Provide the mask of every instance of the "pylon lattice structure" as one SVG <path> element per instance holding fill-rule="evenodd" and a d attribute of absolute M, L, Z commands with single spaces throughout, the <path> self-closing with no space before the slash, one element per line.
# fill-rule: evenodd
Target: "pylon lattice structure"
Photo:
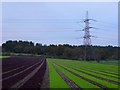
<path fill-rule="evenodd" d="M 86 13 L 86 19 L 84 20 L 85 26 L 83 30 L 81 30 L 85 32 L 84 33 L 83 39 L 84 37 L 83 43 L 85 46 L 85 52 L 84 59 L 85 61 L 90 59 L 92 56 L 92 51 L 91 44 L 92 46 L 91 41 L 91 37 L 95 37 L 91 35 L 90 34 L 90 29 L 95 27 L 91 27 L 89 26 L 90 22 L 89 23 L 90 20 L 95 21 L 97 20 L 89 19 L 88 16 L 88 10 Z"/>
<path fill-rule="evenodd" d="M 85 28 L 82 30 L 85 31 L 83 38 L 84 38 L 84 42 L 83 40 L 84 45 L 89 45 L 87 46 L 91 45 L 91 37 L 89 29 L 93 27 L 90 27 L 89 25 L 89 21 L 93 19 L 89 19 L 88 16 L 88 10 L 86 13 L 86 19 L 84 20 L 85 24 Z"/>

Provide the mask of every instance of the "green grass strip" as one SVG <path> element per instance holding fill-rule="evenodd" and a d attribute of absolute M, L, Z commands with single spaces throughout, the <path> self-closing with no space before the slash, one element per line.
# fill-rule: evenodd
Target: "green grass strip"
<path fill-rule="evenodd" d="M 99 72 L 99 71 L 93 71 L 93 70 L 89 70 L 81 67 L 81 68 L 77 68 L 72 66 L 69 66 L 64 64 L 64 65 L 79 70 L 89 74 L 92 74 L 99 77 L 98 77 L 105 78 L 105 79 L 112 80 L 112 81 L 120 82 L 118 79 L 119 76 L 111 75 L 111 76 L 102 75 L 102 72 Z M 111 77 L 111 76 L 114 76 L 114 77 Z M 109 75 L 108 73 L 107 75 Z M 98 74 L 99 73 L 99 74 Z M 105 73 L 104 73 L 105 74 Z M 115 78 L 116 77 L 116 78 Z"/>
<path fill-rule="evenodd" d="M 85 70 L 81 68 L 75 68 L 74 66 L 75 69 L 85 72 L 89 74 L 92 74 L 96 76 L 110 80 L 118 82 L 120 82 L 118 79 L 119 76 L 116 76 L 112 75 L 110 76 L 106 76 L 109 74 L 103 75 L 101 74 L 103 73 L 96 72 L 92 72 L 92 70 L 88 71 L 90 70 Z M 115 76 L 114 77 L 110 77 L 113 76 Z"/>
<path fill-rule="evenodd" d="M 59 62 L 54 60 L 54 62 L 62 65 L 73 67 L 73 68 L 81 70 L 90 74 L 93 74 L 103 78 L 103 77 L 114 81 L 119 82 L 118 79 L 118 75 L 109 74 L 107 73 L 97 71 L 93 69 L 91 70 L 92 69 L 87 69 L 87 66 L 86 68 L 81 66 L 82 67 L 75 66 L 73 61 L 73 64 L 69 64 L 64 62 L 60 62 L 59 60 Z M 104 75 L 103 76 L 103 74 L 104 74 Z M 112 78 L 112 76 L 113 76 L 113 77 Z"/>
<path fill-rule="evenodd" d="M 54 64 L 61 72 L 71 80 L 76 83 L 79 87 L 84 89 L 85 90 L 89 88 L 90 89 L 91 87 L 91 90 L 93 90 L 93 88 L 96 88 L 98 90 L 99 89 L 100 90 L 100 88 L 99 87 L 88 82 L 72 74 L 66 70 L 55 64 Z"/>
<path fill-rule="evenodd" d="M 107 65 L 103 64 L 93 63 L 81 61 L 65 60 L 66 59 L 53 59 L 56 60 L 57 62 L 61 62 L 64 63 L 71 65 L 78 66 L 79 67 L 83 67 L 95 70 L 100 71 L 102 70 L 103 72 L 103 70 L 108 72 L 112 72 L 113 73 L 118 74 L 118 66 L 111 65 Z M 63 62 L 63 61 L 64 61 L 65 62 Z"/>
<path fill-rule="evenodd" d="M 63 66 L 64 67 L 71 71 L 75 73 L 88 79 L 98 83 L 106 87 L 111 88 L 118 88 L 118 85 L 112 84 L 109 82 L 108 82 L 101 80 L 89 75 L 83 73 L 75 70 L 74 69 Z"/>
<path fill-rule="evenodd" d="M 0 59 L 7 58 L 11 57 L 9 56 L 0 56 Z"/>
<path fill-rule="evenodd" d="M 107 73 L 103 72 L 102 72 L 94 70 L 83 68 L 81 66 L 80 71 L 82 69 L 87 71 L 88 73 L 88 71 L 91 72 L 98 74 L 104 75 L 104 76 L 117 78 L 120 76 L 113 74 L 112 74 L 105 72 Z"/>
<path fill-rule="evenodd" d="M 79 62 L 77 61 L 63 60 L 65 61 L 61 60 L 57 59 L 59 60 L 52 60 L 54 61 L 58 63 L 59 63 L 70 66 L 83 69 L 88 70 L 90 70 L 100 74 L 104 74 L 112 76 L 118 77 L 118 75 L 107 73 L 100 71 L 96 70 L 95 66 L 94 68 L 89 68 L 91 67 L 87 62 L 87 65 L 85 65 L 82 61 L 82 65 L 80 61 Z M 108 68 L 113 68 L 115 66 L 112 67 L 108 65 L 110 67 Z M 119 70 L 118 69 L 117 66 L 115 69 Z M 103 67 L 98 67 L 101 68 L 102 71 L 102 68 Z M 99 66 L 99 64 L 97 65 Z M 85 63 L 86 63 L 86 62 L 85 61 Z M 107 70 L 107 72 L 108 72 L 108 71 Z"/>
<path fill-rule="evenodd" d="M 50 62 L 50 61 L 47 60 L 49 71 L 49 76 L 50 82 L 50 86 L 51 90 L 53 88 L 70 88 L 59 75 L 55 70 Z"/>
<path fill-rule="evenodd" d="M 118 72 L 114 72 L 110 71 L 102 70 L 102 68 L 98 70 L 99 69 L 93 69 L 92 67 L 92 69 L 88 67 L 84 68 L 86 67 L 80 67 L 87 70 L 89 70 L 102 74 L 106 74 L 112 76 L 118 77 Z"/>

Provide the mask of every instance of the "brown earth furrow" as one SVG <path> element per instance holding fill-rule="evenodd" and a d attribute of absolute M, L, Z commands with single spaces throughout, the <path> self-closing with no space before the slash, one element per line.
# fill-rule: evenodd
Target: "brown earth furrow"
<path fill-rule="evenodd" d="M 19 61 L 17 57 L 13 59 L 16 59 L 12 61 L 11 59 L 11 62 L 15 62 L 14 61 L 16 62 L 16 66 L 15 65 L 12 69 L 14 70 L 15 67 L 18 68 L 19 68 L 19 65 L 24 65 L 20 63 L 25 63 L 22 61 L 28 62 L 30 62 L 25 64 L 31 64 L 31 65 L 27 67 L 29 68 L 24 68 L 23 70 L 23 68 L 19 70 L 18 69 L 14 71 L 14 74 L 10 76 L 9 77 L 10 73 L 13 73 L 8 71 L 11 71 L 10 67 L 7 71 L 9 72 L 5 74 L 8 76 L 4 78 L 3 77 L 2 84 L 2 88 L 3 90 L 7 90 L 11 88 L 10 87 L 17 83 L 17 82 L 21 80 L 27 76 L 33 71 L 36 69 L 39 70 L 37 68 L 40 64 L 41 66 L 41 64 L 43 60 L 42 56 L 40 56 L 40 57 L 36 59 L 36 57 L 35 57 L 31 59 L 32 58 L 26 58 L 28 59 L 20 58 Z M 5 64 L 8 65 L 7 63 L 9 63 L 9 60 L 5 61 L 7 62 L 3 62 L 4 64 L 5 66 Z M 3 66 L 5 67 L 3 68 L 9 68 L 7 67 Z M 13 88 L 11 89 L 15 89 L 17 88 Z M 34 65 L 36 66 L 31 66 Z M 3 75 L 5 75 L 4 73 Z"/>
<path fill-rule="evenodd" d="M 22 66 L 22 65 L 26 65 L 30 63 L 33 63 L 38 61 L 38 56 L 37 58 L 35 57 L 28 57 L 30 58 L 24 57 L 9 57 L 11 58 L 6 58 L 2 60 L 2 71 L 3 73 L 13 69 L 15 69 Z"/>
<path fill-rule="evenodd" d="M 46 67 L 45 65 L 46 69 L 43 79 L 41 87 L 41 90 L 44 89 L 42 90 L 46 89 L 49 90 L 50 85 L 49 82 L 49 71 L 47 63 L 46 62 Z"/>
<path fill-rule="evenodd" d="M 14 89 L 15 88 L 21 88 L 30 78 L 34 76 L 41 67 L 43 65 L 44 61 L 41 61 L 43 62 L 30 73 L 25 77 L 12 86 L 10 87 Z"/>
<path fill-rule="evenodd" d="M 28 64 L 24 66 L 19 67 L 15 69 L 10 70 L 6 72 L 2 73 L 2 78 L 4 79 L 5 78 L 13 75 L 20 72 L 25 69 L 35 64 L 36 63 L 38 62 L 33 62 L 32 64 Z"/>
<path fill-rule="evenodd" d="M 43 78 L 45 74 L 46 68 L 46 60 L 44 58 L 43 62 L 44 61 L 42 65 L 41 64 L 41 68 L 40 66 L 38 72 L 37 70 L 33 77 L 29 78 L 29 80 L 25 83 L 24 84 L 21 88 L 22 89 L 26 88 L 29 89 L 40 89 L 42 84 Z"/>

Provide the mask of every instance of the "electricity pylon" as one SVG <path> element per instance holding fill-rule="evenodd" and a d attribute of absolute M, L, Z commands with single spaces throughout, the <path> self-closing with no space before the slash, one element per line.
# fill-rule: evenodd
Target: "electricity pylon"
<path fill-rule="evenodd" d="M 83 39 L 84 37 L 83 43 L 85 46 L 85 54 L 84 59 L 86 62 L 87 57 L 89 53 L 88 54 L 89 50 L 88 52 L 87 47 L 90 47 L 91 45 L 91 37 L 95 37 L 90 34 L 90 29 L 95 27 L 91 27 L 89 26 L 90 22 L 89 23 L 90 20 L 94 21 L 96 20 L 90 19 L 89 20 L 88 14 L 88 10 L 86 13 L 86 19 L 84 20 L 85 26 L 83 30 L 81 30 L 85 32 L 84 33 Z"/>
<path fill-rule="evenodd" d="M 91 20 L 96 21 L 92 19 L 90 19 L 88 17 L 88 10 L 86 13 L 86 19 L 84 20 L 85 24 L 85 28 L 83 29 L 84 33 L 84 38 L 83 36 L 84 40 L 84 42 L 83 40 L 84 45 L 89 45 L 87 46 L 91 45 L 91 37 L 94 37 L 90 35 L 90 29 L 95 27 L 90 27 L 89 25 L 89 21 Z"/>

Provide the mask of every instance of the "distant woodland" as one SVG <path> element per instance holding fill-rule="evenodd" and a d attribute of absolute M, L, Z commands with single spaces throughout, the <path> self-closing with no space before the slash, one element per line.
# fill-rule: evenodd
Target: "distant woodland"
<path fill-rule="evenodd" d="M 73 45 L 66 44 L 60 45 L 61 44 L 57 45 L 52 45 L 54 44 L 48 45 L 43 45 L 40 43 L 36 43 L 35 45 L 32 41 L 28 42 L 30 41 L 14 41 L 8 40 L 10 41 L 5 41 L 7 42 L 2 44 L 2 49 L 3 55 L 6 51 L 8 53 L 6 54 L 13 53 L 20 53 L 36 55 L 46 55 L 46 57 L 60 58 L 81 60 L 89 60 L 87 61 L 94 60 L 98 60 L 96 61 L 103 60 L 119 60 L 120 58 L 120 54 L 117 53 L 119 53 L 118 50 L 120 47 L 106 46 L 87 46 L 85 47 L 84 45 L 77 46 Z M 86 48 L 86 51 L 85 49 Z"/>

